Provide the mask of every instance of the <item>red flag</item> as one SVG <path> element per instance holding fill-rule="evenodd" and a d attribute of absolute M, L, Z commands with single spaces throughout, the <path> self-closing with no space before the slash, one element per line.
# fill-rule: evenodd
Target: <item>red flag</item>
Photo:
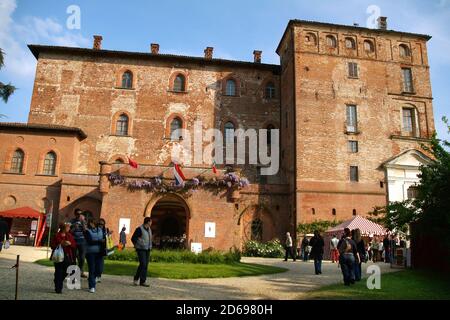
<path fill-rule="evenodd" d="M 138 163 L 133 160 L 132 159 L 128 157 L 129 165 L 134 168 L 136 168 L 134 169 L 138 168 Z"/>
<path fill-rule="evenodd" d="M 212 170 L 214 174 L 218 174 L 217 173 L 216 165 L 215 160 L 212 165 Z"/>

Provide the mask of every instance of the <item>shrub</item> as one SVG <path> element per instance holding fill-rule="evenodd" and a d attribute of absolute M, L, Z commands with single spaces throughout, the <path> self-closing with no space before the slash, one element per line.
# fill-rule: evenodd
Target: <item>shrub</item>
<path fill-rule="evenodd" d="M 243 255 L 253 257 L 279 258 L 284 256 L 284 249 L 279 240 L 275 239 L 266 243 L 262 243 L 255 241 L 249 241 L 245 244 L 244 248 Z"/>
<path fill-rule="evenodd" d="M 240 251 L 234 248 L 227 252 L 223 252 L 215 250 L 206 250 L 199 254 L 196 254 L 187 250 L 151 250 L 151 262 L 176 263 L 212 264 L 230 264 L 240 262 L 241 255 Z M 121 251 L 115 251 L 114 254 L 107 257 L 108 260 L 123 261 L 138 261 L 136 253 L 134 249 L 126 249 Z"/>

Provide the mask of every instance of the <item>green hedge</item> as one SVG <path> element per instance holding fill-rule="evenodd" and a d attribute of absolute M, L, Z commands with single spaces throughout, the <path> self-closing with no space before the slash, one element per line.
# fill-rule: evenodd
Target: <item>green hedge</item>
<path fill-rule="evenodd" d="M 275 258 L 279 258 L 284 256 L 284 249 L 279 240 L 275 239 L 266 243 L 262 243 L 255 241 L 249 241 L 245 244 L 243 252 L 243 256 L 258 257 Z"/>
<path fill-rule="evenodd" d="M 230 251 L 224 252 L 213 250 L 206 250 L 199 254 L 196 254 L 187 250 L 151 250 L 151 262 L 178 263 L 210 264 L 230 264 L 240 262 L 241 254 L 239 250 L 235 249 L 231 249 Z M 121 251 L 115 251 L 115 253 L 107 257 L 108 260 L 125 261 L 138 261 L 136 253 L 134 249 L 126 249 Z"/>

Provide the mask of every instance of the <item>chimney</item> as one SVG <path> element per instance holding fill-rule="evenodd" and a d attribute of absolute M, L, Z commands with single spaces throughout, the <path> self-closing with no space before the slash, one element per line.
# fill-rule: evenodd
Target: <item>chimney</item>
<path fill-rule="evenodd" d="M 151 53 L 157 55 L 155 54 L 159 54 L 159 44 L 155 43 L 152 43 L 151 46 Z"/>
<path fill-rule="evenodd" d="M 381 16 L 377 19 L 378 23 L 378 29 L 383 30 L 387 30 L 387 17 L 381 17 Z"/>
<path fill-rule="evenodd" d="M 97 50 L 101 50 L 101 43 L 103 38 L 101 37 L 103 36 L 97 35 L 92 36 L 94 37 L 93 49 Z"/>
<path fill-rule="evenodd" d="M 262 51 L 258 50 L 254 50 L 253 52 L 254 56 L 254 63 L 261 63 L 261 61 Z"/>
<path fill-rule="evenodd" d="M 205 56 L 204 56 L 206 60 L 211 60 L 213 57 L 213 47 L 207 47 L 204 51 Z"/>

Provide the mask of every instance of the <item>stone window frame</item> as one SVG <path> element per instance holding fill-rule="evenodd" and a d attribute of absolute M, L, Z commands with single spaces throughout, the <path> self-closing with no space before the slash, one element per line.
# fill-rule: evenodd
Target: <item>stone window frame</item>
<path fill-rule="evenodd" d="M 333 34 L 326 34 L 325 39 L 325 45 L 327 49 L 332 50 L 336 50 L 338 47 L 338 39 L 337 35 Z M 329 43 L 329 39 L 334 39 L 330 41 L 334 41 L 334 46 L 331 46 Z"/>
<path fill-rule="evenodd" d="M 112 118 L 111 128 L 111 132 L 110 134 L 111 136 L 124 137 L 128 137 L 132 136 L 133 125 L 132 117 L 130 113 L 124 110 L 120 110 L 115 113 Z M 128 130 L 127 135 L 117 135 L 116 131 L 117 127 L 117 122 L 119 118 L 122 114 L 125 114 L 128 118 Z"/>
<path fill-rule="evenodd" d="M 6 157 L 4 163 L 3 173 L 21 175 L 25 175 L 27 171 L 28 157 L 28 152 L 26 152 L 24 147 L 22 146 L 16 145 L 14 146 L 9 148 L 8 152 L 6 153 Z M 12 161 L 13 156 L 14 154 L 17 150 L 21 150 L 24 154 L 24 156 L 22 166 L 22 172 L 20 173 L 11 171 Z"/>
<path fill-rule="evenodd" d="M 233 74 L 231 74 L 222 79 L 222 95 L 228 97 L 240 97 L 241 91 L 241 82 L 239 78 L 235 75 Z M 227 81 L 230 81 L 228 80 L 233 80 L 235 83 L 235 95 L 228 95 L 227 92 Z"/>
<path fill-rule="evenodd" d="M 376 50 L 376 42 L 372 39 L 367 38 L 363 40 L 363 51 L 364 51 L 366 55 L 371 56 L 369 55 L 375 54 Z M 367 44 L 369 44 L 370 48 L 370 50 L 367 50 L 366 45 Z"/>
<path fill-rule="evenodd" d="M 410 137 L 419 138 L 421 137 L 420 124 L 420 116 L 419 111 L 416 105 L 409 103 L 403 103 L 400 107 L 400 121 L 401 127 L 400 131 L 402 136 Z M 406 108 L 413 111 L 413 121 L 412 134 L 406 134 L 406 132 L 404 129 L 404 119 L 403 112 Z"/>
<path fill-rule="evenodd" d="M 357 165 L 350 165 L 349 168 L 349 181 L 352 183 L 358 183 L 360 180 L 360 173 L 359 166 Z M 355 170 L 355 167 L 356 169 L 357 170 L 352 173 L 352 170 Z"/>
<path fill-rule="evenodd" d="M 398 54 L 400 59 L 405 60 L 411 60 L 412 58 L 412 51 L 410 43 L 405 42 L 401 42 L 398 46 Z M 403 48 L 404 49 L 406 54 L 402 56 L 402 52 L 401 48 Z"/>
<path fill-rule="evenodd" d="M 317 32 L 318 31 L 305 30 L 305 37 L 304 35 L 305 42 L 304 42 L 307 46 L 316 47 L 317 47 L 319 42 L 319 38 Z"/>
<path fill-rule="evenodd" d="M 240 128 L 236 119 L 231 117 L 227 117 L 229 118 L 225 118 L 221 125 L 221 130 L 223 137 L 223 147 L 226 148 L 226 138 L 225 129 L 225 125 L 230 122 L 234 125 L 234 131 L 235 132 Z M 234 132 L 234 134 L 234 141 L 235 143 L 237 138 L 236 136 Z"/>
<path fill-rule="evenodd" d="M 108 162 L 112 164 L 119 164 L 119 162 L 115 162 L 120 159 L 124 164 L 126 164 L 128 163 L 127 158 L 125 155 L 121 154 L 114 154 L 114 155 L 110 157 Z"/>
<path fill-rule="evenodd" d="M 188 73 L 183 71 L 178 70 L 174 72 L 173 72 L 169 78 L 169 92 L 179 94 L 183 94 L 188 93 L 189 75 Z M 184 90 L 182 91 L 174 90 L 175 79 L 180 75 L 184 77 Z"/>
<path fill-rule="evenodd" d="M 401 70 L 401 80 L 402 78 L 401 87 L 401 92 L 404 94 L 415 94 L 415 89 L 416 87 L 414 79 L 413 70 L 412 66 L 410 65 L 403 64 L 400 66 Z M 410 71 L 411 79 L 411 90 L 406 90 L 404 72 L 405 68 L 406 69 Z"/>
<path fill-rule="evenodd" d="M 344 40 L 344 46 L 345 50 L 349 50 L 353 51 L 357 49 L 357 40 L 356 36 L 345 35 Z M 351 47 L 347 47 L 347 40 L 350 40 L 352 42 L 352 46 Z"/>
<path fill-rule="evenodd" d="M 61 160 L 61 154 L 58 149 L 54 148 L 48 148 L 44 150 L 46 151 L 41 152 L 39 157 L 38 166 L 38 172 L 36 175 L 40 176 L 44 176 L 55 177 L 59 176 Z M 46 155 L 51 152 L 55 153 L 56 157 L 55 170 L 54 175 L 45 174 L 44 171 L 44 164 L 46 156 Z"/>
<path fill-rule="evenodd" d="M 263 92 L 263 99 L 270 100 L 274 100 L 278 99 L 278 96 L 279 88 L 276 81 L 271 77 L 265 79 L 261 87 Z M 274 93 L 273 97 L 268 97 L 267 94 L 267 88 L 270 83 L 272 83 L 274 88 Z"/>
<path fill-rule="evenodd" d="M 166 119 L 165 126 L 165 135 L 164 139 L 165 139 L 173 141 L 178 141 L 181 139 L 173 140 L 172 140 L 171 135 L 171 124 L 174 119 L 178 117 L 181 122 L 181 129 L 185 129 L 184 130 L 187 128 L 187 124 L 185 118 L 182 114 L 178 113 L 171 113 L 169 117 Z"/>
<path fill-rule="evenodd" d="M 116 77 L 116 89 L 131 90 L 135 90 L 136 84 L 136 74 L 131 68 L 125 67 L 119 70 Z M 122 81 L 123 75 L 127 72 L 131 73 L 132 79 L 132 84 L 131 88 L 125 87 L 122 86 Z"/>

